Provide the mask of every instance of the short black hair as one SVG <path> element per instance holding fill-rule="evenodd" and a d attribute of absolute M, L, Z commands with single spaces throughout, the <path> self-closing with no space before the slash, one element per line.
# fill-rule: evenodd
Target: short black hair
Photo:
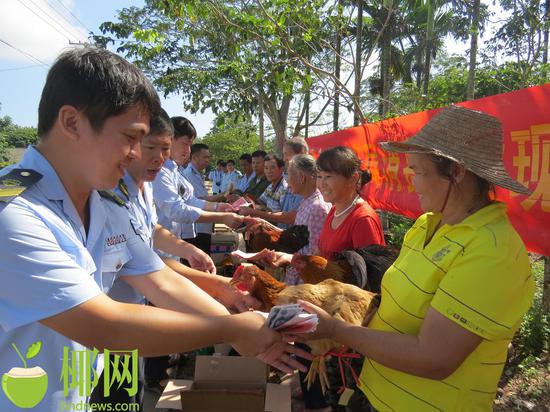
<path fill-rule="evenodd" d="M 38 112 L 38 135 L 42 137 L 46 136 L 54 125 L 61 107 L 69 104 L 84 113 L 95 131 L 101 130 L 107 118 L 118 115 L 130 108 L 136 106 L 141 106 L 149 113 L 150 117 L 156 116 L 160 110 L 160 101 L 157 93 L 150 82 L 141 70 L 121 57 L 107 50 L 90 47 L 85 47 L 67 50 L 60 55 L 49 70 L 40 100 Z"/>
<path fill-rule="evenodd" d="M 174 138 L 177 139 L 185 136 L 193 140 L 196 138 L 197 134 L 196 130 L 191 121 L 184 117 L 180 116 L 176 116 L 171 118 L 174 129 Z"/>
<path fill-rule="evenodd" d="M 198 153 L 202 150 L 209 150 L 209 146 L 203 143 L 196 143 L 191 146 L 191 153 L 190 155 L 192 156 L 197 153 Z"/>
<path fill-rule="evenodd" d="M 234 165 L 235 165 L 235 161 L 232 159 L 229 159 L 229 161 L 228 159 L 226 163 L 228 164 L 230 163 Z"/>
<path fill-rule="evenodd" d="M 150 121 L 150 130 L 149 135 L 154 136 L 169 134 L 172 138 L 174 135 L 174 128 L 171 119 L 167 113 L 164 109 L 160 109 L 160 113 L 156 116 L 152 117 Z"/>
<path fill-rule="evenodd" d="M 225 163 L 225 162 L 221 159 L 217 161 L 216 164 L 217 166 L 222 165 Z"/>
<path fill-rule="evenodd" d="M 267 154 L 265 151 L 261 150 L 256 150 L 258 151 L 254 151 L 251 156 L 252 158 L 256 157 L 260 157 L 264 158 Z"/>
<path fill-rule="evenodd" d="M 349 178 L 355 173 L 358 173 L 360 179 L 359 180 L 358 185 L 360 188 L 371 181 L 372 176 L 369 170 L 363 170 L 361 167 L 361 161 L 353 150 L 347 147 L 342 146 L 338 146 L 322 152 L 317 159 L 316 164 L 319 171 L 333 173 Z"/>
<path fill-rule="evenodd" d="M 244 154 L 242 154 L 239 158 L 239 160 L 244 160 L 250 163 L 252 162 L 252 156 L 250 154 L 246 153 Z"/>
<path fill-rule="evenodd" d="M 264 157 L 264 161 L 268 161 L 275 160 L 279 168 L 283 168 L 285 165 L 284 160 L 280 158 L 274 154 L 269 154 L 271 155 L 267 155 Z"/>

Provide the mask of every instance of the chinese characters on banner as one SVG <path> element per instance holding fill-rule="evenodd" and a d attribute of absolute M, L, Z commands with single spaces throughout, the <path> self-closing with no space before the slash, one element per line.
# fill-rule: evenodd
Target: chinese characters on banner
<path fill-rule="evenodd" d="M 508 215 L 530 251 L 550 256 L 550 83 L 517 91 L 461 103 L 458 105 L 488 113 L 500 119 L 503 125 L 504 137 L 504 161 L 510 175 L 532 190 L 531 196 L 516 194 L 497 187 L 497 199 L 508 204 Z M 403 141 L 416 133 L 441 109 L 435 109 L 322 135 L 308 139 L 311 153 L 316 156 L 324 149 L 340 145 L 348 146 L 354 150 L 363 161 L 363 167 L 370 170 L 373 178 L 370 184 L 366 186 L 362 194 L 373 207 L 414 218 L 418 217 L 422 212 L 411 182 L 412 172 L 407 168 L 406 155 L 384 152 L 377 143 L 385 141 Z"/>

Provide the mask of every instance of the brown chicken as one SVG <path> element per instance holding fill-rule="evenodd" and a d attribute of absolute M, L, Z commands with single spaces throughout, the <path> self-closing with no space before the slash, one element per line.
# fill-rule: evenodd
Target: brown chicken
<path fill-rule="evenodd" d="M 377 293 L 381 293 L 381 282 L 383 275 L 386 271 L 394 262 L 398 255 L 399 251 L 392 247 L 373 244 L 364 248 L 345 250 L 335 256 L 335 260 L 328 260 L 320 256 L 312 256 L 294 255 L 291 261 L 291 265 L 297 269 L 302 280 L 306 283 L 316 284 L 326 279 L 333 279 L 338 281 L 355 285 L 363 289 Z"/>
<path fill-rule="evenodd" d="M 305 284 L 294 286 L 288 286 L 276 280 L 267 273 L 252 264 L 237 268 L 231 282 L 241 289 L 246 290 L 257 299 L 262 302 L 262 310 L 267 312 L 275 305 L 295 303 L 299 300 L 308 301 L 322 308 L 336 318 L 355 325 L 366 325 L 378 307 L 379 301 L 379 295 L 359 288 L 353 285 L 342 283 L 331 279 L 327 279 L 315 285 Z M 323 339 L 308 342 L 315 357 L 306 376 L 308 387 L 313 383 L 318 372 L 323 393 L 329 385 L 326 374 L 325 357 L 328 352 L 341 347 L 340 343 L 327 339 Z"/>
<path fill-rule="evenodd" d="M 247 251 L 251 253 L 261 252 L 264 249 L 274 250 L 286 253 L 295 253 L 309 243 L 309 232 L 307 226 L 303 225 L 295 225 L 283 231 L 269 224 L 262 224 L 256 233 L 250 233 L 247 247 Z"/>

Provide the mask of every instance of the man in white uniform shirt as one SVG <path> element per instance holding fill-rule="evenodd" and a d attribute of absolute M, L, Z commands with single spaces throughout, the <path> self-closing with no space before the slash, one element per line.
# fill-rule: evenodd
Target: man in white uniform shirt
<path fill-rule="evenodd" d="M 143 356 L 154 356 L 191 350 L 221 341 L 229 341 L 244 354 L 254 355 L 264 352 L 263 359 L 285 369 L 285 364 L 295 365 L 283 351 L 296 352 L 294 348 L 283 343 L 280 335 L 266 327 L 263 317 L 252 312 L 229 316 L 226 308 L 188 280 L 168 268 L 134 232 L 125 207 L 114 202 L 111 196 L 101 197 L 98 191 L 115 187 L 131 160 L 140 156 L 140 141 L 148 133 L 150 117 L 157 114 L 160 108 L 158 96 L 150 83 L 138 69 L 120 57 L 106 50 L 85 47 L 66 51 L 55 61 L 48 74 L 39 105 L 38 133 L 40 140 L 37 146 L 28 148 L 20 163 L 0 173 L 0 303 L 0 364 L 6 372 L 20 363 L 19 352 L 33 347 L 31 365 L 39 366 L 49 379 L 42 397 L 26 407 L 37 412 L 58 412 L 65 404 L 86 403 L 88 392 L 79 392 L 79 386 L 59 378 L 67 375 L 63 361 L 65 353 L 90 349 L 135 349 Z M 118 275 L 158 306 L 158 308 L 116 302 L 105 295 Z M 4 385 L 0 397 L 0 411 L 5 412 L 20 411 L 19 405 L 29 401 L 30 395 Z M 100 373 L 103 362 L 98 356 L 91 365 Z M 80 375 L 89 382 L 91 376 Z"/>

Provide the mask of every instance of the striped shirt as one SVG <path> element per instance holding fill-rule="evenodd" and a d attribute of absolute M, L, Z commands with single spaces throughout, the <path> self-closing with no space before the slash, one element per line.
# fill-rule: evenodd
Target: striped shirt
<path fill-rule="evenodd" d="M 534 284 L 525 247 L 506 216 L 506 205 L 496 202 L 481 209 L 455 225 L 444 225 L 436 230 L 442 215 L 429 213 L 420 217 L 406 235 L 399 257 L 385 274 L 382 283 L 382 303 L 368 328 L 417 336 L 430 306 L 453 322 L 484 339 L 451 376 L 443 380 L 433 380 L 390 369 L 366 357 L 360 379 L 360 387 L 378 411 L 491 411 L 501 373 L 506 360 L 508 345 L 533 299 Z"/>
<path fill-rule="evenodd" d="M 282 211 L 283 196 L 287 193 L 288 185 L 285 179 L 282 177 L 274 186 L 272 182 L 262 194 L 259 198 L 259 200 L 265 203 L 266 207 L 273 212 L 278 212 Z"/>

